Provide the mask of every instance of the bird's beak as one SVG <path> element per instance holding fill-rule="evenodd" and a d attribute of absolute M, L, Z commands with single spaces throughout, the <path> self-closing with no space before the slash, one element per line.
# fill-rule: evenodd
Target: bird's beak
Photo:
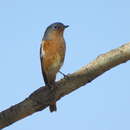
<path fill-rule="evenodd" d="M 69 26 L 70 25 L 65 25 L 64 28 L 68 28 Z"/>

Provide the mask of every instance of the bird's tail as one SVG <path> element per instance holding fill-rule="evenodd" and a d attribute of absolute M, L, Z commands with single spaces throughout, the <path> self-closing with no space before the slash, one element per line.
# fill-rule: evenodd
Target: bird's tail
<path fill-rule="evenodd" d="M 49 107 L 50 112 L 52 112 L 57 111 L 56 102 L 52 102 Z"/>

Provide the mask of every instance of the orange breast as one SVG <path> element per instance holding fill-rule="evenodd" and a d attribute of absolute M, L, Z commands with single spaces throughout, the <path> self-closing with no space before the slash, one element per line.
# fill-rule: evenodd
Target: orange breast
<path fill-rule="evenodd" d="M 63 63 L 65 54 L 65 48 L 66 50 L 65 45 L 64 39 L 60 39 L 58 40 L 48 40 L 44 41 L 43 47 L 44 55 L 43 57 L 44 67 L 46 71 L 52 71 L 50 70 L 54 71 L 52 70 L 56 71 L 60 71 L 59 70 Z"/>

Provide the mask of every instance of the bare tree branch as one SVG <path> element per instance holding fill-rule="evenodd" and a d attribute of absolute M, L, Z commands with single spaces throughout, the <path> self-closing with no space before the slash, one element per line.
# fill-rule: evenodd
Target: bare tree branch
<path fill-rule="evenodd" d="M 56 93 L 56 99 L 58 100 L 62 97 L 68 94 L 86 84 L 93 80 L 100 75 L 114 67 L 129 60 L 130 60 L 130 43 L 127 43 L 118 48 L 106 53 L 99 56 L 93 61 L 87 65 L 83 67 L 77 71 L 67 76 L 70 78 L 66 78 L 59 80 L 61 81 L 56 82 L 57 86 Z M 38 111 L 40 111 L 46 108 L 52 100 L 52 97 L 48 88 L 49 87 L 41 87 L 30 95 L 30 96 L 23 101 L 1 112 L 0 113 L 0 128 L 3 128 L 15 122 L 32 114 Z"/>

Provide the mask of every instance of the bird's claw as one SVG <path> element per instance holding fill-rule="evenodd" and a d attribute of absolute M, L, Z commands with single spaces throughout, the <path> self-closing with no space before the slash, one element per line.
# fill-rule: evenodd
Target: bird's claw
<path fill-rule="evenodd" d="M 60 71 L 59 70 L 60 75 L 61 73 L 65 79 L 69 79 L 69 76 Z"/>

